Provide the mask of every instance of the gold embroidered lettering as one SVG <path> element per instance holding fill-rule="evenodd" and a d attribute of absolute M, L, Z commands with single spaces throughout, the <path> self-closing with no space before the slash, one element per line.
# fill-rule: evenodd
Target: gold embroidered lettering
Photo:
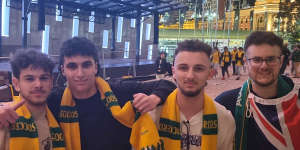
<path fill-rule="evenodd" d="M 203 128 L 208 128 L 209 129 L 213 128 L 217 128 L 217 120 L 208 120 L 210 121 L 204 120 L 203 124 Z"/>
<path fill-rule="evenodd" d="M 52 134 L 52 140 L 58 142 L 59 141 L 63 141 L 63 134 L 61 133 L 56 133 Z"/>

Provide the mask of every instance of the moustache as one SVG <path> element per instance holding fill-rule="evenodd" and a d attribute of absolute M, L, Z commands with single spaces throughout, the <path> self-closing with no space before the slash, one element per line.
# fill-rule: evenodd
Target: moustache
<path fill-rule="evenodd" d="M 30 92 L 32 94 L 44 94 L 46 92 L 43 90 L 35 90 Z"/>

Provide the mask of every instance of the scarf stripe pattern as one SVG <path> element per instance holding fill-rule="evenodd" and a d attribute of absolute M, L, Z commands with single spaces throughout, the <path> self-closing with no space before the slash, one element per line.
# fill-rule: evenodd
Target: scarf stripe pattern
<path fill-rule="evenodd" d="M 135 111 L 132 105 L 132 101 L 129 101 L 121 108 L 116 97 L 113 93 L 108 83 L 101 78 L 97 76 L 96 81 L 97 88 L 101 94 L 101 99 L 104 103 L 107 108 L 111 111 L 113 117 L 121 123 L 126 126 L 132 128 L 130 139 L 131 144 L 135 150 L 162 150 L 167 149 L 165 150 L 173 149 L 172 147 L 176 147 L 175 149 L 180 149 L 180 138 L 174 142 L 179 144 L 175 145 L 171 145 L 171 147 L 166 146 L 166 142 L 162 139 L 160 139 L 157 128 L 150 115 L 146 113 L 146 114 L 141 115 Z M 215 114 L 214 120 L 210 120 L 210 117 L 208 117 L 208 120 L 204 120 L 203 138 L 202 144 L 203 150 L 215 150 L 217 142 L 217 127 L 211 124 L 217 123 L 217 119 L 216 110 L 215 106 L 212 100 L 207 96 L 205 96 L 205 100 L 204 107 L 206 107 L 204 111 L 204 116 L 208 114 Z M 206 133 L 206 129 L 210 129 L 208 131 L 213 131 L 211 132 L 207 132 Z M 77 116 L 75 115 L 66 115 L 69 116 Z M 72 119 L 67 120 L 72 122 Z M 175 95 L 172 99 L 177 97 Z M 179 132 L 179 138 L 180 136 L 180 130 Z M 72 105 L 75 107 L 75 104 Z M 173 122 L 177 122 L 176 120 Z M 66 139 L 67 142 L 67 136 Z"/>
<path fill-rule="evenodd" d="M 163 144 L 161 140 L 159 138 L 158 132 L 154 123 L 152 120 L 151 116 L 148 114 L 140 115 L 140 113 L 136 113 L 131 101 L 129 101 L 121 108 L 116 97 L 111 90 L 109 84 L 102 79 L 97 77 L 96 82 L 97 87 L 101 94 L 101 98 L 105 105 L 111 112 L 113 117 L 119 121 L 119 122 L 128 127 L 132 129 L 130 138 L 130 142 L 134 149 L 137 150 L 150 150 L 163 149 Z"/>
<path fill-rule="evenodd" d="M 16 112 L 20 117 L 17 119 L 15 124 L 11 126 L 10 131 L 10 143 L 9 141 L 10 150 L 40 150 L 39 145 L 38 132 L 36 124 L 35 124 L 30 112 L 24 104 L 23 106 L 22 106 L 16 110 Z M 46 106 L 47 112 L 47 117 L 49 124 L 50 131 L 52 142 L 52 146 L 53 150 L 65 150 L 65 142 L 64 137 L 62 131 L 50 110 Z M 14 103 L 16 103 L 20 101 L 20 97 L 14 97 Z"/>
<path fill-rule="evenodd" d="M 104 102 L 105 106 L 111 111 L 113 117 L 119 121 L 119 122 L 128 127 L 132 127 L 131 144 L 137 149 L 148 148 L 148 146 L 152 147 L 153 145 L 157 146 L 159 142 L 159 139 L 155 140 L 151 137 L 154 134 L 146 131 L 143 137 L 139 135 L 141 134 L 136 131 L 141 131 L 140 128 L 147 128 L 152 124 L 146 124 L 145 126 L 135 123 L 134 125 L 135 117 L 135 112 L 132 106 L 131 107 L 131 102 L 127 102 L 123 107 L 123 109 L 120 108 L 118 101 L 116 97 L 113 93 L 108 83 L 98 76 L 96 79 L 96 85 L 101 95 L 100 99 Z M 74 101 L 70 89 L 67 87 L 64 92 L 62 99 L 60 110 L 59 118 L 60 124 L 64 132 L 66 143 L 66 150 L 80 150 L 81 148 L 80 137 L 80 133 L 78 113 L 75 102 Z M 143 118 L 147 120 L 151 119 L 150 116 L 144 116 L 146 117 L 140 117 L 141 122 L 143 122 Z M 139 147 L 137 143 L 142 143 Z M 143 143 L 147 143 L 144 146 Z M 144 139 L 149 139 L 147 140 Z"/>
<path fill-rule="evenodd" d="M 60 108 L 59 119 L 60 125 L 64 133 L 66 144 L 66 149 L 69 150 L 81 150 L 80 136 L 79 121 L 79 115 L 77 110 L 76 105 L 72 97 L 72 95 L 70 90 L 67 86 L 62 97 L 61 105 Z"/>
<path fill-rule="evenodd" d="M 234 149 L 237 150 L 246 150 L 247 148 L 247 143 L 246 145 L 247 137 L 248 120 L 246 116 L 250 117 L 249 116 L 250 114 L 249 109 L 250 105 L 247 99 L 249 93 L 250 87 L 250 80 L 248 79 L 242 86 L 237 99 L 235 111 L 236 132 L 235 136 L 235 140 Z"/>
<path fill-rule="evenodd" d="M 181 145 L 180 138 L 181 140 L 180 123 L 180 113 L 179 108 L 176 102 L 176 97 L 178 90 L 179 89 L 176 89 L 170 94 L 162 108 L 159 125 L 159 134 L 167 150 L 179 150 L 181 149 Z M 204 95 L 204 104 L 203 117 L 202 138 L 201 149 L 204 150 L 216 150 L 217 143 L 218 123 L 215 104 L 211 98 L 205 94 Z"/>

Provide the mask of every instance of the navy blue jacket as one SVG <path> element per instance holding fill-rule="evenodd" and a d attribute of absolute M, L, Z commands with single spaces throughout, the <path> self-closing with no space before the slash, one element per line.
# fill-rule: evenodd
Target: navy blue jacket
<path fill-rule="evenodd" d="M 263 134 L 256 123 L 253 117 L 251 117 L 248 122 L 247 143 L 247 150 L 276 150 L 276 148 L 270 143 L 268 141 Z M 240 89 L 241 88 L 237 88 L 232 90 L 226 91 L 221 94 L 215 98 L 216 101 L 225 107 L 226 107 L 226 109 L 230 110 L 233 115 L 234 118 L 235 114 L 235 109 L 236 103 Z M 274 105 L 266 106 L 268 105 L 262 105 L 257 103 L 258 107 L 271 124 L 279 130 L 281 131 L 280 125 L 277 117 L 273 117 L 273 116 L 277 116 L 277 111 Z M 291 87 L 295 87 L 293 82 L 290 78 L 283 76 L 282 77 Z M 253 91 L 252 92 L 255 94 Z"/>

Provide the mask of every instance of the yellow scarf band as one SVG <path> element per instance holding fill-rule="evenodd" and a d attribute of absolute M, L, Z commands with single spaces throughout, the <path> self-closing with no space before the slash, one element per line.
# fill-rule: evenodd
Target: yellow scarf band
<path fill-rule="evenodd" d="M 159 134 L 161 138 L 164 142 L 165 148 L 167 150 L 179 150 L 181 149 L 181 145 L 180 138 L 181 140 L 180 123 L 180 113 L 179 108 L 176 102 L 176 97 L 178 90 L 179 89 L 175 89 L 169 96 L 166 101 L 163 105 L 160 117 L 159 126 Z M 215 105 L 213 101 L 210 97 L 205 94 L 204 95 L 204 102 L 203 119 L 202 134 L 202 138 L 201 149 L 204 150 L 216 150 L 217 143 L 218 123 Z"/>
<path fill-rule="evenodd" d="M 108 83 L 99 77 L 96 80 L 97 88 L 101 95 L 101 99 L 105 105 L 111 112 L 113 117 L 126 126 L 132 128 L 130 139 L 131 144 L 135 150 L 154 149 L 176 150 L 181 148 L 180 143 L 181 134 L 180 133 L 180 125 L 177 127 L 175 139 L 167 133 L 163 133 L 163 128 L 157 129 L 155 124 L 148 113 L 141 115 L 136 112 L 130 101 L 129 101 L 121 108 L 116 97 L 113 93 Z M 60 120 L 65 136 L 67 148 L 69 150 L 80 150 L 80 139 L 78 119 L 78 113 L 75 107 L 75 103 L 72 99 L 71 91 L 66 87 L 61 105 Z M 213 100 L 206 95 L 205 94 L 203 117 L 202 143 L 201 150 L 216 150 L 217 140 L 217 135 L 218 127 L 216 109 Z M 176 103 L 176 96 L 177 90 L 175 90 L 167 99 L 162 109 L 160 124 L 161 128 L 164 121 L 161 120 L 170 120 L 175 123 L 179 124 L 180 120 L 178 107 Z M 217 125 L 212 127 L 211 124 Z"/>
<path fill-rule="evenodd" d="M 16 112 L 20 117 L 17 119 L 15 124 L 10 127 L 10 136 L 9 149 L 12 150 L 40 150 L 39 145 L 38 132 L 36 124 L 35 124 L 30 112 L 25 105 L 23 105 L 16 110 Z M 50 131 L 52 142 L 52 146 L 53 150 L 65 150 L 65 144 L 64 137 L 62 131 L 53 115 L 49 109 L 50 108 L 46 107 L 47 111 L 47 117 L 49 124 Z M 21 99 L 17 96 L 15 96 L 14 99 L 14 103 L 18 103 Z"/>

